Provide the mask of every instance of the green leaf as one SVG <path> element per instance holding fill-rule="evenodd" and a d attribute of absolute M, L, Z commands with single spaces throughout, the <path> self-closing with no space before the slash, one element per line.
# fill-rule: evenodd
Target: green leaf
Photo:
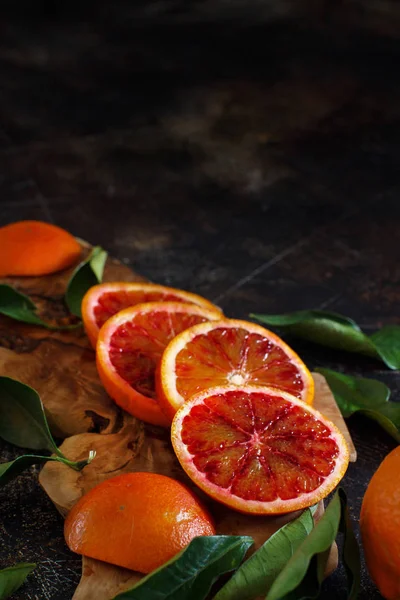
<path fill-rule="evenodd" d="M 12 287 L 6 284 L 0 284 L 0 313 L 15 320 L 31 324 L 43 326 L 47 328 L 53 328 L 47 324 L 36 314 L 37 308 L 36 306 L 29 297 L 19 292 Z"/>
<path fill-rule="evenodd" d="M 29 467 L 35 464 L 40 464 L 45 462 L 49 460 L 54 460 L 56 459 L 47 456 L 31 455 L 23 455 L 10 462 L 0 464 L 0 487 L 6 484 L 17 476 Z"/>
<path fill-rule="evenodd" d="M 356 600 L 359 594 L 361 577 L 361 568 L 360 553 L 357 541 L 355 537 L 348 511 L 346 494 L 340 487 L 338 491 L 341 503 L 341 519 L 339 529 L 344 535 L 344 539 L 342 557 L 346 572 L 348 584 L 348 600 Z"/>
<path fill-rule="evenodd" d="M 287 314 L 277 315 L 273 315 L 251 314 L 250 316 L 264 324 L 278 327 L 288 333 L 318 344 L 341 350 L 358 353 L 375 357 L 379 357 L 374 345 L 368 337 L 363 333 L 355 322 L 348 318 L 328 311 L 316 310 L 305 310 Z"/>
<path fill-rule="evenodd" d="M 374 334 L 369 336 L 382 360 L 393 370 L 400 369 L 400 326 L 390 325 L 392 326 L 385 326 Z"/>
<path fill-rule="evenodd" d="M 234 570 L 238 567 L 247 551 L 254 542 L 251 537 L 243 536 L 202 536 L 192 540 L 188 547 L 167 563 L 143 579 L 131 589 L 116 596 L 113 600 L 202 600 L 206 597 L 215 581 L 223 574 Z"/>
<path fill-rule="evenodd" d="M 318 344 L 329 347 L 379 358 L 391 369 L 400 369 L 400 326 L 392 325 L 384 327 L 370 336 L 364 334 L 353 320 L 333 312 L 320 310 L 304 310 L 286 314 L 274 315 L 250 314 L 250 317 L 257 320 L 265 325 L 278 327 L 288 333 Z"/>
<path fill-rule="evenodd" d="M 393 437 L 400 444 L 400 403 L 389 401 L 390 395 L 390 390 L 385 384 L 377 380 L 350 376 L 329 369 L 321 368 L 317 368 L 316 371 L 320 373 L 326 378 L 327 382 L 344 417 L 347 418 L 357 412 L 362 414 L 375 421 Z"/>
<path fill-rule="evenodd" d="M 64 456 L 58 448 L 51 434 L 40 397 L 34 389 L 23 383 L 8 377 L 0 376 L 0 437 L 8 442 L 20 447 L 36 450 L 47 450 L 57 456 L 51 457 L 32 455 L 24 455 L 8 463 L 0 464 L 0 478 L 2 485 L 16 476 L 30 465 L 43 463 L 47 460 L 57 460 L 76 470 L 80 470 L 92 461 L 95 456 L 95 451 L 90 451 L 88 459 L 79 461 L 71 461 Z"/>
<path fill-rule="evenodd" d="M 81 318 L 81 305 L 83 297 L 90 288 L 99 283 L 102 279 L 105 264 L 107 257 L 107 252 L 97 245 L 92 250 L 87 259 L 80 263 L 74 271 L 68 284 L 65 299 L 67 306 L 72 314 Z"/>
<path fill-rule="evenodd" d="M 384 404 L 388 402 L 390 395 L 390 390 L 383 382 L 373 379 L 350 376 L 327 368 L 316 368 L 315 370 L 323 375 L 336 398 L 337 394 L 343 416 L 347 418 L 362 407 L 369 408 L 373 408 L 378 405 Z"/>
<path fill-rule="evenodd" d="M 341 516 L 341 504 L 338 492 L 333 497 L 321 519 L 316 524 L 309 535 L 302 541 L 276 578 L 266 596 L 266 600 L 294 600 L 294 598 L 314 598 L 318 594 L 323 578 L 330 548 L 337 535 Z M 317 557 L 313 561 L 314 567 L 312 571 L 308 571 L 313 558 Z"/>
<path fill-rule="evenodd" d="M 242 564 L 227 583 L 216 595 L 214 600 L 250 600 L 256 597 L 267 594 L 273 583 L 288 561 L 313 528 L 313 519 L 310 509 L 306 509 L 298 518 L 282 527 L 265 542 L 247 561 Z"/>
<path fill-rule="evenodd" d="M 20 588 L 25 581 L 28 575 L 33 571 L 36 566 L 34 563 L 22 563 L 0 570 L 0 600 L 4 600 L 12 595 L 16 590 Z"/>
<path fill-rule="evenodd" d="M 0 379 L 0 437 L 9 442 L 20 447 L 33 449 L 34 450 L 44 449 L 54 452 L 59 453 L 57 446 L 51 434 L 44 411 L 43 405 L 37 392 L 31 387 L 11 378 L 2 376 Z"/>
<path fill-rule="evenodd" d="M 60 453 L 61 456 L 43 456 L 36 454 L 24 454 L 9 462 L 0 464 L 0 487 L 4 485 L 19 475 L 29 467 L 33 465 L 39 465 L 49 460 L 51 461 L 60 462 L 76 471 L 80 471 L 93 460 L 96 455 L 95 451 L 91 450 L 87 459 L 75 462 L 67 459 Z"/>
<path fill-rule="evenodd" d="M 51 330 L 67 330 L 74 329 L 81 325 L 81 323 L 66 325 L 53 325 L 42 320 L 37 314 L 38 308 L 29 297 L 23 294 L 7 284 L 0 284 L 0 313 L 15 320 L 30 324 L 41 326 Z"/>
<path fill-rule="evenodd" d="M 92 461 L 95 456 L 95 451 L 90 451 L 88 459 L 76 462 L 70 461 L 63 456 L 23 455 L 10 462 L 0 464 L 0 488 L 16 477 L 26 469 L 35 464 L 41 464 L 48 461 L 53 461 L 60 462 L 74 469 L 79 471 Z"/>
<path fill-rule="evenodd" d="M 315 309 L 309 310 L 301 310 L 290 313 L 274 315 L 254 314 L 250 314 L 250 316 L 267 324 L 282 327 L 302 323 L 306 321 L 322 319 L 323 320 L 329 320 L 338 324 L 349 326 L 357 331 L 361 331 L 358 325 L 352 319 L 334 312 Z"/>

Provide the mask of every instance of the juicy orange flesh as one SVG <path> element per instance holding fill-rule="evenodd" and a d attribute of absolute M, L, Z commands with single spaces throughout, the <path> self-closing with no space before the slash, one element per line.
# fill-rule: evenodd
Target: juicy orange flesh
<path fill-rule="evenodd" d="M 307 411 L 285 399 L 260 393 L 244 394 L 238 390 L 206 398 L 202 404 L 193 407 L 182 423 L 182 440 L 191 454 L 194 465 L 206 480 L 243 499 L 264 502 L 293 499 L 304 493 L 314 491 L 334 469 L 339 449 L 327 426 Z"/>
<path fill-rule="evenodd" d="M 199 335 L 186 344 L 185 348 L 178 353 L 176 359 L 176 382 L 177 390 L 185 400 L 195 394 L 214 386 L 222 386 L 228 384 L 250 384 L 274 386 L 295 396 L 301 398 L 305 386 L 298 368 L 278 345 L 259 334 L 253 333 L 241 328 L 225 328 L 221 327 L 212 330 L 206 334 Z"/>
<path fill-rule="evenodd" d="M 169 313 L 165 311 L 154 312 L 150 313 L 142 313 L 137 315 L 134 320 L 126 322 L 118 327 L 111 336 L 109 352 L 110 359 L 118 374 L 137 391 L 146 396 L 156 399 L 155 386 L 155 373 L 156 367 L 166 346 L 177 334 L 194 325 L 207 321 L 207 319 L 199 315 L 182 312 Z"/>
<path fill-rule="evenodd" d="M 105 292 L 98 298 L 97 303 L 93 310 L 96 323 L 99 328 L 111 317 L 122 310 L 141 303 L 163 301 L 185 302 L 190 304 L 190 301 L 184 299 L 180 296 L 172 293 L 165 293 L 158 291 L 144 291 L 140 290 L 134 291 L 121 291 L 112 292 Z"/>

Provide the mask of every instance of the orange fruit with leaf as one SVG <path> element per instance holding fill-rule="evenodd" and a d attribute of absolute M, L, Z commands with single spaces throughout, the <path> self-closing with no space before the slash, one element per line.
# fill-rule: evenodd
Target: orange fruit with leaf
<path fill-rule="evenodd" d="M 392 451 L 383 461 L 371 479 L 363 499 L 360 518 L 360 526 L 366 563 L 370 574 L 384 598 L 388 600 L 398 600 L 400 596 L 400 487 L 399 483 L 400 463 L 400 446 Z"/>
<path fill-rule="evenodd" d="M 73 552 L 143 573 L 148 573 L 157 568 L 170 559 L 189 544 L 195 536 L 215 535 L 215 530 L 211 517 L 196 496 L 182 484 L 168 477 L 152 473 L 137 472 L 124 474 L 107 480 L 96 486 L 81 498 L 69 513 L 65 522 L 64 532 L 67 545 Z"/>
<path fill-rule="evenodd" d="M 19 221 L 0 228 L 0 276 L 38 276 L 50 274 L 70 267 L 78 261 L 81 254 L 81 247 L 77 240 L 69 233 L 60 227 L 49 223 L 37 221 Z"/>

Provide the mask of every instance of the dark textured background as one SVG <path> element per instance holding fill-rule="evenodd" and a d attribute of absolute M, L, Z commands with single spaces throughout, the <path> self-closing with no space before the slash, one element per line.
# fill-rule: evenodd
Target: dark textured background
<path fill-rule="evenodd" d="M 107 250 L 152 280 L 196 291 L 219 303 L 229 316 L 244 317 L 250 312 L 276 312 L 309 307 L 329 308 L 352 316 L 369 332 L 386 323 L 399 323 L 400 279 L 399 225 L 400 83 L 398 78 L 400 15 L 396 2 L 233 2 L 174 2 L 66 3 L 5 2 L 0 29 L 0 224 L 28 217 L 54 222 Z M 34 474 L 28 472 L 0 492 L 0 565 L 36 559 L 39 566 L 16 600 L 70 600 L 79 578 L 80 559 L 67 551 L 62 538 L 62 521 L 36 482 Z M 350 467 L 344 481 L 354 521 L 358 520 L 361 500 L 370 477 L 395 442 L 365 419 L 356 417 L 349 423 L 359 454 L 358 462 Z M 368 359 L 336 353 L 292 341 L 310 367 L 321 365 L 383 379 L 399 400 L 399 375 Z M 325 585 L 324 599 L 346 598 L 344 573 L 339 569 Z M 380 598 L 364 570 L 361 599 Z M 1 459 L 8 460 L 15 451 L 2 443 Z"/>

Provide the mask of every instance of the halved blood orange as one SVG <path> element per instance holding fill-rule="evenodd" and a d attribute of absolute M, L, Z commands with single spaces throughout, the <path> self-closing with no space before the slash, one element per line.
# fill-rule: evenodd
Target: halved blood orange
<path fill-rule="evenodd" d="M 222 315 L 222 311 L 206 299 L 196 294 L 156 284 L 139 282 L 137 283 L 121 282 L 98 284 L 89 289 L 82 301 L 82 316 L 85 329 L 91 343 L 95 348 L 99 331 L 103 324 L 115 314 L 122 310 L 142 303 L 166 301 L 183 302 L 200 306 L 217 311 Z"/>
<path fill-rule="evenodd" d="M 96 350 L 96 361 L 100 378 L 107 392 L 115 402 L 128 412 L 147 422 L 158 425 L 168 426 L 171 422 L 162 411 L 157 400 L 155 389 L 155 370 L 165 348 L 176 335 L 192 325 L 221 317 L 219 311 L 180 302 L 155 302 L 141 304 L 121 311 L 112 317 L 104 324 L 99 333 Z"/>
<path fill-rule="evenodd" d="M 193 482 L 214 499 L 241 512 L 259 514 L 280 514 L 304 508 L 313 505 L 332 491 L 344 475 L 349 461 L 349 453 L 345 440 L 337 428 L 317 411 L 292 395 L 272 388 L 253 386 L 224 386 L 201 392 L 185 403 L 176 414 L 172 426 L 171 436 L 174 449 L 181 465 Z"/>
<path fill-rule="evenodd" d="M 245 384 L 265 385 L 275 387 L 292 394 L 306 402 L 312 404 L 314 393 L 314 383 L 310 372 L 295 352 L 275 334 L 258 325 L 245 321 L 227 319 L 219 321 L 201 324 L 188 329 L 173 340 L 166 349 L 161 360 L 157 377 L 157 393 L 165 413 L 173 417 L 180 406 L 193 395 L 214 386 L 232 384 L 241 386 Z"/>

